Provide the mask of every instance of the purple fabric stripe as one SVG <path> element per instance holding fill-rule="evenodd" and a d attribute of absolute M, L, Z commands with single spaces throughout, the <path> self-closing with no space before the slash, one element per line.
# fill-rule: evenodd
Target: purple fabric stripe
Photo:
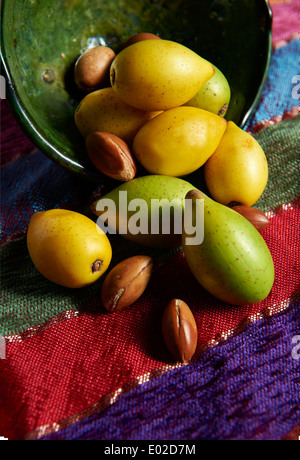
<path fill-rule="evenodd" d="M 276 440 L 282 439 L 296 426 L 300 424 L 300 346 L 293 342 L 293 337 L 300 340 L 300 302 L 296 302 L 284 313 L 257 322 L 251 325 L 242 333 L 207 351 L 199 361 L 169 372 L 125 394 L 103 413 L 95 414 L 63 430 L 43 438 L 45 440 L 53 439 L 108 440 Z"/>

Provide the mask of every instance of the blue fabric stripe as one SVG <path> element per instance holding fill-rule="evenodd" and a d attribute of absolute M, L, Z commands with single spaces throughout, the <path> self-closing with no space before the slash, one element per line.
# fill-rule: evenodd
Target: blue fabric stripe
<path fill-rule="evenodd" d="M 77 208 L 80 206 L 87 207 L 90 195 L 95 188 L 95 183 L 90 183 L 81 178 L 75 176 L 50 160 L 42 153 L 38 151 L 26 157 L 21 158 L 1 169 L 1 206 L 2 212 L 0 216 L 1 232 L 1 243 L 7 238 L 26 231 L 31 215 L 35 212 L 58 207 L 69 206 Z"/>
<path fill-rule="evenodd" d="M 260 101 L 254 115 L 252 116 L 245 128 L 252 130 L 257 123 L 270 119 L 278 115 L 282 115 L 293 108 L 299 106 L 299 90 L 297 97 L 296 85 L 292 78 L 299 75 L 300 40 L 293 40 L 285 46 L 274 50 L 271 59 L 270 68 L 266 83 L 261 96 Z"/>

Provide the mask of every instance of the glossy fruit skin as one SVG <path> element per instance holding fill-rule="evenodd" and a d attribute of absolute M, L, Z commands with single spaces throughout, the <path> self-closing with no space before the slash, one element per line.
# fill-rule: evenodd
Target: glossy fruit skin
<path fill-rule="evenodd" d="M 240 128 L 234 123 L 229 120 L 226 131 L 216 150 L 206 163 L 204 167 L 205 180 L 208 189 L 213 198 L 220 203 L 227 205 L 231 202 L 236 202 L 246 206 L 252 206 L 261 196 L 266 186 L 268 179 L 268 165 L 266 157 L 263 150 L 254 137 Z"/>
<path fill-rule="evenodd" d="M 164 112 L 148 122 L 141 128 L 135 137 L 133 144 L 133 151 L 136 157 L 146 170 L 153 174 L 159 174 L 179 177 L 190 173 L 200 168 L 215 151 L 226 129 L 227 122 L 223 118 L 204 110 L 193 107 L 178 107 Z"/>
<path fill-rule="evenodd" d="M 111 85 L 121 99 L 128 104 L 141 110 L 150 111 L 166 110 L 183 104 L 193 97 L 204 83 L 213 76 L 214 72 L 212 64 L 205 60 L 188 48 L 180 44 L 167 40 L 142 40 L 122 50 L 116 57 L 111 65 L 110 74 Z"/>
<path fill-rule="evenodd" d="M 215 73 L 200 89 L 194 97 L 184 105 L 196 107 L 209 111 L 223 117 L 225 116 L 230 102 L 231 96 L 231 90 L 228 82 L 224 74 L 215 66 L 214 67 Z"/>
<path fill-rule="evenodd" d="M 198 245 L 186 245 L 186 235 L 183 231 L 183 248 L 187 263 L 195 277 L 202 286 L 215 297 L 227 303 L 238 305 L 245 305 L 258 302 L 268 297 L 274 282 L 274 266 L 271 254 L 262 236 L 248 220 L 235 211 L 209 198 L 204 194 L 198 191 L 187 194 L 187 198 L 193 199 L 193 212 L 196 212 L 195 199 L 204 199 L 204 238 L 202 243 Z"/>
<path fill-rule="evenodd" d="M 92 92 L 85 96 L 77 108 L 75 114 L 75 122 L 78 129 L 85 138 L 90 134 L 97 131 L 108 132 L 118 136 L 126 142 L 131 143 L 134 137 L 143 124 L 159 113 L 157 112 L 147 112 L 136 109 L 126 104 L 120 99 L 112 88 L 105 88 Z"/>
<path fill-rule="evenodd" d="M 27 245 L 30 256 L 37 270 L 50 281 L 69 288 L 78 288 L 86 286 L 94 282 L 104 274 L 111 262 L 112 250 L 108 237 L 91 219 L 77 212 L 60 209 L 52 209 L 47 211 L 34 213 L 30 220 L 27 235 Z"/>
<path fill-rule="evenodd" d="M 92 204 L 91 209 L 97 216 L 103 216 L 110 218 L 111 213 L 101 209 L 106 199 L 112 200 L 115 204 L 117 215 L 116 224 L 113 229 L 125 238 L 138 244 L 146 247 L 167 248 L 177 247 L 181 245 L 181 233 L 174 227 L 176 216 L 179 215 L 181 221 L 182 216 L 185 196 L 188 191 L 195 188 L 192 184 L 181 179 L 168 176 L 156 175 L 150 175 L 136 178 L 119 186 Z M 141 233 L 133 234 L 130 230 L 130 219 L 136 213 L 127 209 L 128 203 L 136 199 L 142 199 L 145 203 L 146 207 L 145 211 L 148 223 L 147 230 L 148 234 Z M 170 214 L 170 231 L 164 234 L 160 224 L 157 234 L 151 225 L 151 219 L 157 215 L 159 216 L 159 221 L 161 224 L 163 213 L 167 211 L 168 206 L 174 199 L 174 207 L 169 206 Z M 123 198 L 120 194 L 126 192 L 127 202 L 122 202 Z M 155 202 L 150 200 L 158 200 Z M 111 221 L 113 223 L 113 215 Z"/>

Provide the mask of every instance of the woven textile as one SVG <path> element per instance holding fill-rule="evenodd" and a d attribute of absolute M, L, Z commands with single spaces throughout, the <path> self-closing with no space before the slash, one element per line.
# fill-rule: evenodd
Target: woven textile
<path fill-rule="evenodd" d="M 205 353 L 201 359 L 182 369 L 175 369 L 157 378 L 136 387 L 130 392 L 125 394 L 100 417 L 95 413 L 79 423 L 63 428 L 61 432 L 48 435 L 44 439 L 102 439 L 106 440 L 151 439 L 199 439 L 214 440 L 218 439 L 261 440 L 283 438 L 290 429 L 290 425 L 296 425 L 300 418 L 299 397 L 299 378 L 297 374 L 299 366 L 296 361 L 290 360 L 290 337 L 298 333 L 299 319 L 299 303 L 291 307 L 286 313 L 277 315 L 266 321 L 261 321 L 250 326 L 234 340 L 230 339 L 220 346 Z M 270 361 L 270 350 L 272 350 L 272 358 Z"/>
<path fill-rule="evenodd" d="M 89 211 L 89 205 L 101 190 L 57 166 L 35 148 L 19 129 L 1 100 L 1 227 L 1 283 L 0 338 L 5 338 L 5 356 L 0 361 L 0 435 L 13 439 L 101 439 L 105 440 L 156 439 L 194 440 L 199 439 L 296 439 L 300 416 L 300 338 L 299 215 L 300 193 L 299 104 L 292 80 L 299 72 L 299 41 L 295 35 L 297 24 L 291 30 L 284 19 L 288 12 L 297 14 L 299 1 L 274 5 L 274 47 L 269 75 L 258 107 L 245 129 L 254 135 L 265 151 L 269 164 L 270 178 L 266 189 L 256 206 L 269 216 L 271 224 L 263 233 L 275 263 L 275 282 L 269 297 L 258 304 L 237 307 L 220 302 L 203 290 L 191 275 L 182 250 L 160 251 L 139 247 L 116 235 L 111 237 L 113 252 L 112 265 L 133 254 L 151 254 L 155 261 L 153 275 L 144 294 L 130 309 L 110 314 L 100 305 L 101 280 L 89 287 L 74 291 L 53 284 L 42 277 L 33 266 L 26 247 L 26 232 L 30 217 L 36 211 L 59 207 L 77 210 L 94 218 Z M 163 308 L 169 300 L 176 297 L 185 299 L 195 315 L 199 336 L 196 354 L 189 365 L 176 365 L 166 349 L 161 332 L 161 317 Z"/>

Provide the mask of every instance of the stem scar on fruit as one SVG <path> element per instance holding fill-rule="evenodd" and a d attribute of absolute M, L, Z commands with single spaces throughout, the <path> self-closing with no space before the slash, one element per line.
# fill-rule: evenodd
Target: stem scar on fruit
<path fill-rule="evenodd" d="M 96 259 L 91 266 L 92 273 L 99 272 L 97 271 L 101 271 L 101 267 L 103 263 L 103 260 L 97 259 Z"/>

